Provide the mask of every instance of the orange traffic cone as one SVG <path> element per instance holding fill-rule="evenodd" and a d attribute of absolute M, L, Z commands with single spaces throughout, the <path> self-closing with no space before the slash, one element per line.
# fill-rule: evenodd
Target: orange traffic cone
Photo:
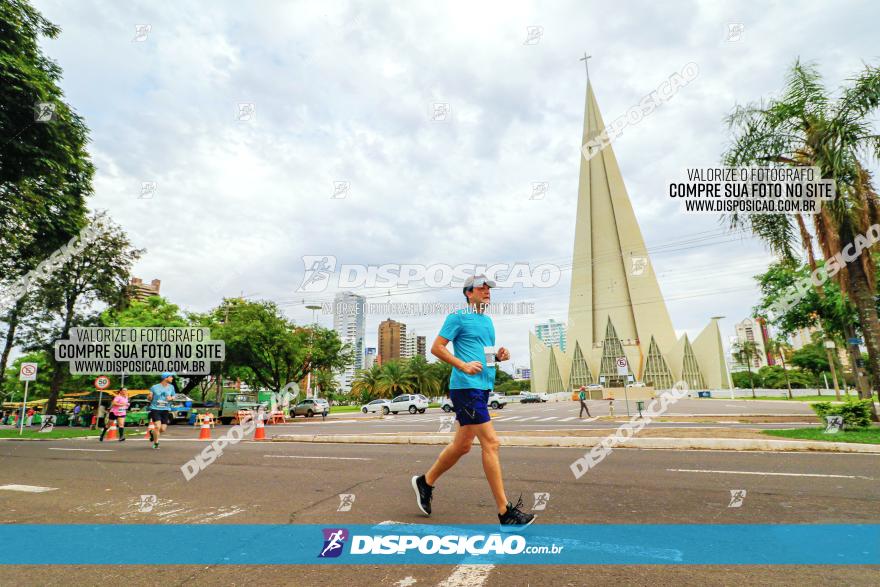
<path fill-rule="evenodd" d="M 155 430 L 155 426 L 152 420 L 151 422 L 150 420 L 146 435 L 146 439 L 150 441 L 152 441 L 152 431 Z"/>
<path fill-rule="evenodd" d="M 200 431 L 199 440 L 210 440 L 211 438 L 210 429 L 210 425 L 203 421 L 202 426 L 201 424 Z"/>
<path fill-rule="evenodd" d="M 253 441 L 265 440 L 266 438 L 264 424 L 262 419 L 258 414 L 256 421 L 256 426 Z"/>
<path fill-rule="evenodd" d="M 117 427 L 115 421 L 112 421 L 110 426 L 105 437 L 105 441 L 116 440 L 117 438 Z"/>

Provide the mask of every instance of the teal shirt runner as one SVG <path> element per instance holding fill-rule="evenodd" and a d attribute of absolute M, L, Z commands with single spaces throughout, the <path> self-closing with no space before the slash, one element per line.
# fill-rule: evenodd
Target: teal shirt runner
<path fill-rule="evenodd" d="M 467 374 L 457 368 L 453 367 L 450 379 L 449 389 L 472 389 L 489 390 L 494 389 L 495 375 L 495 367 L 487 367 L 485 358 L 484 347 L 495 347 L 495 329 L 491 318 L 487 315 L 465 310 L 458 310 L 447 317 L 438 335 L 452 342 L 454 356 L 465 362 L 480 361 L 484 367 L 480 373 L 472 375 Z"/>
<path fill-rule="evenodd" d="M 151 410 L 170 410 L 170 399 L 174 394 L 174 387 L 170 385 L 166 387 L 161 384 L 154 384 L 150 389 L 152 395 L 152 399 L 149 408 Z"/>

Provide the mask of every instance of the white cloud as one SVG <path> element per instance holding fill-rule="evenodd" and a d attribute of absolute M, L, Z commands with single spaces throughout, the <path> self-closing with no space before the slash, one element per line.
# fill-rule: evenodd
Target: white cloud
<path fill-rule="evenodd" d="M 689 61 L 700 64 L 700 77 L 613 144 L 649 249 L 700 231 L 721 230 L 713 218 L 684 216 L 663 195 L 666 183 L 689 166 L 716 164 L 727 140 L 722 120 L 736 102 L 756 101 L 781 87 L 785 70 L 797 56 L 818 60 L 832 88 L 876 54 L 877 8 L 853 2 L 800 4 L 795 18 L 788 6 L 748 2 L 720 7 L 703 3 L 612 5 L 597 2 L 525 3 L 358 4 L 191 2 L 164 4 L 38 0 L 35 5 L 64 31 L 44 47 L 64 68 L 63 90 L 92 130 L 92 151 L 98 169 L 92 206 L 107 209 L 148 252 L 135 269 L 139 277 L 162 279 L 163 293 L 183 307 L 202 310 L 239 291 L 279 300 L 294 319 L 306 321 L 310 315 L 298 302 L 302 254 L 331 254 L 348 263 L 436 263 L 571 260 L 584 89 L 582 51 L 592 53 L 591 74 L 606 123 L 619 115 Z M 750 311 L 757 291 L 751 278 L 768 258 L 759 243 L 745 242 L 668 251 L 653 257 L 675 326 L 695 335 L 713 314 L 726 313 L 725 331 Z M 527 330 L 535 321 L 567 315 L 568 276 L 551 290 L 510 292 L 538 301 L 537 316 L 497 320 L 499 341 L 511 348 L 516 363 L 527 363 Z M 240 101 L 256 104 L 256 120 L 242 123 L 234 118 Z M 450 121 L 431 122 L 430 112 L 435 101 L 451 105 Z M 440 319 L 404 320 L 432 339 Z M 744 23 L 743 39 L 733 44 L 725 40 L 728 22 Z M 545 200 L 529 200 L 532 181 L 551 184 Z M 158 182 L 154 199 L 137 199 L 142 181 Z M 330 199 L 335 181 L 351 182 L 346 199 Z M 524 45 L 528 26 L 544 27 L 539 43 Z M 136 23 L 153 27 L 144 42 L 132 42 Z M 374 341 L 379 316 L 368 319 L 368 343 Z M 696 298 L 679 298 L 695 290 L 723 292 Z M 459 293 L 449 290 L 442 299 L 458 300 Z"/>

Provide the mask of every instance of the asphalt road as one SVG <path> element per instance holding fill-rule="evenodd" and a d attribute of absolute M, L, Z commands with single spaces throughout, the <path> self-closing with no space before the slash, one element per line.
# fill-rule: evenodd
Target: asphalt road
<path fill-rule="evenodd" d="M 26 442 L 0 441 L 0 485 L 15 484 L 52 488 L 42 494 L 0 490 L 0 523 L 122 523 L 175 524 L 270 523 L 371 524 L 387 521 L 423 523 L 409 485 L 410 476 L 425 471 L 440 450 L 436 446 L 263 443 L 244 442 L 230 448 L 213 464 L 187 483 L 179 468 L 205 445 L 192 440 L 168 438 L 156 452 L 143 440 L 132 438 L 124 443 L 99 443 L 94 440 Z M 512 499 L 522 494 L 527 508 L 534 506 L 534 492 L 550 493 L 549 505 L 539 513 L 539 524 L 669 523 L 877 523 L 880 494 L 880 457 L 874 455 L 790 453 L 737 453 L 706 451 L 655 451 L 619 449 L 578 481 L 568 467 L 583 451 L 558 448 L 511 448 L 501 451 L 507 490 Z M 102 580 L 129 585 L 176 584 L 359 585 L 574 585 L 611 583 L 629 585 L 686 584 L 836 584 L 867 585 L 878 582 L 876 567 L 637 566 L 533 567 L 503 565 L 494 567 L 411 566 L 261 567 L 196 566 L 130 567 L 5 567 L 0 583 L 20 585 L 95 584 Z M 481 469 L 478 447 L 437 483 L 431 524 L 494 523 L 494 505 Z M 352 511 L 337 511 L 342 493 L 356 495 Z M 741 506 L 730 508 L 731 490 L 747 491 Z M 156 495 L 151 511 L 144 511 L 141 495 Z"/>
<path fill-rule="evenodd" d="M 777 428 L 815 426 L 819 424 L 810 406 L 800 402 L 765 401 L 680 400 L 668 410 L 663 417 L 683 417 L 679 422 L 653 422 L 650 427 L 663 428 L 709 427 L 730 428 Z M 323 421 L 320 417 L 297 417 L 283 425 L 274 425 L 267 428 L 268 434 L 385 434 L 401 432 L 437 432 L 444 417 L 455 416 L 432 407 L 424 414 L 410 414 L 406 412 L 383 417 L 375 413 L 365 414 L 358 412 L 335 414 Z M 499 410 L 489 410 L 497 431 L 544 431 L 618 428 L 620 423 L 579 418 L 579 403 L 570 401 L 533 404 L 512 403 Z M 738 424 L 730 420 L 736 415 L 800 415 L 805 417 L 803 423 Z M 593 418 L 610 415 L 609 401 L 591 401 L 587 403 Z M 687 418 L 694 415 L 717 416 L 718 423 L 688 422 Z M 626 402 L 615 401 L 614 415 L 621 418 L 627 415 Z M 630 415 L 637 415 L 635 402 L 630 402 Z"/>

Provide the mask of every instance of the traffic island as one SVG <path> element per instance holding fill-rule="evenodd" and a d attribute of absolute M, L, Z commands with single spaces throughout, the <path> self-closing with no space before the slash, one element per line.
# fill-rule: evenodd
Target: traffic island
<path fill-rule="evenodd" d="M 698 437 L 691 429 L 650 431 L 661 435 L 644 434 L 644 429 L 640 434 L 621 443 L 616 448 L 691 450 L 769 451 L 780 452 L 805 452 L 880 453 L 880 445 L 845 442 L 814 441 L 791 439 L 771 439 L 759 433 L 747 438 L 730 437 L 720 432 L 736 433 L 749 431 L 722 429 L 712 429 L 712 437 Z M 402 433 L 385 435 L 357 434 L 304 435 L 280 435 L 270 438 L 274 442 L 338 443 L 359 444 L 447 445 L 453 434 L 432 434 Z M 498 436 L 503 447 L 589 448 L 598 444 L 613 431 L 594 431 L 563 435 L 558 432 L 549 432 L 542 435 L 534 432 L 508 433 Z"/>

